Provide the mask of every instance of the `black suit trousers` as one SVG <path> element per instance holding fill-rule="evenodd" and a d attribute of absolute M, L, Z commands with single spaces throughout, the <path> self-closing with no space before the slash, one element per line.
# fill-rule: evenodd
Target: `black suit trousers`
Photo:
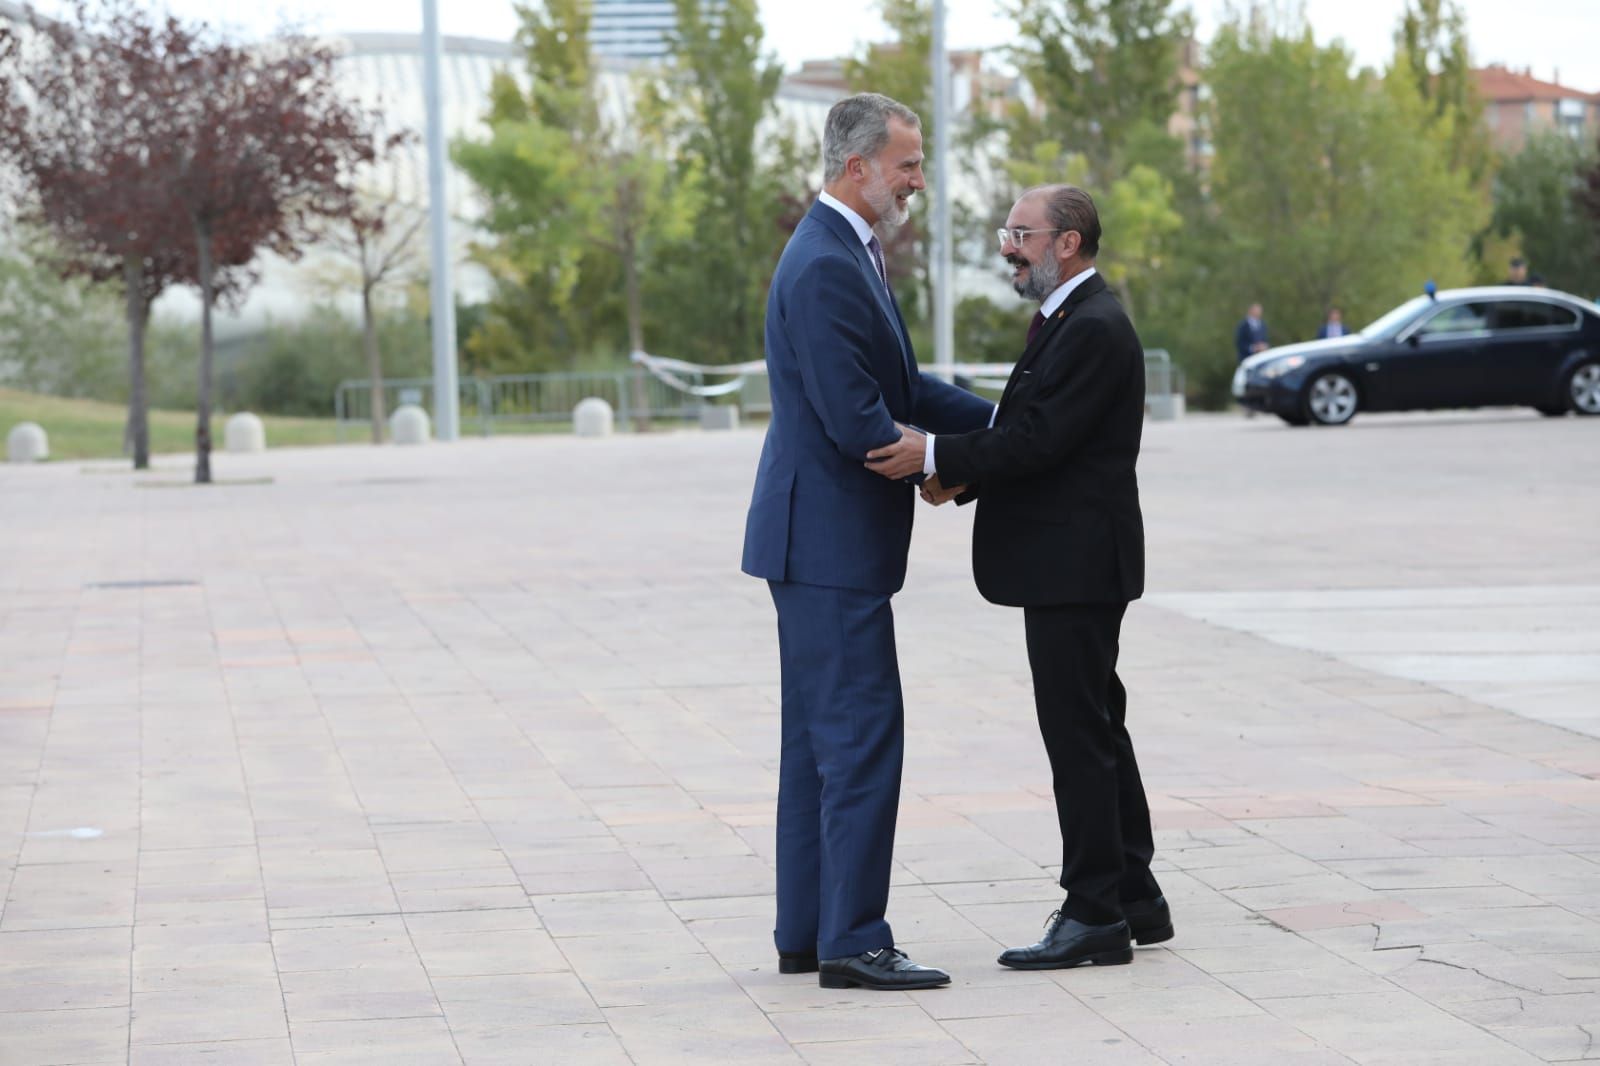
<path fill-rule="evenodd" d="M 1149 868 L 1154 850 L 1148 805 L 1126 724 L 1126 692 L 1116 672 L 1121 624 L 1126 604 L 1025 607 L 1025 626 L 1039 725 L 1050 763 L 1063 847 L 1061 884 L 1068 894 L 1064 909 L 1068 917 L 1097 925 L 1121 920 L 1120 902 L 1154 898 L 1161 892 Z"/>

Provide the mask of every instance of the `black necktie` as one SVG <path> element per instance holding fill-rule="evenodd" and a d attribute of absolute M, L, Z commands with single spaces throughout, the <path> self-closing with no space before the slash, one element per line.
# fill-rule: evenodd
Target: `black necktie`
<path fill-rule="evenodd" d="M 1041 310 L 1035 313 L 1030 323 L 1027 336 L 1027 342 L 1030 347 L 1038 332 L 1044 325 L 1046 320 Z"/>

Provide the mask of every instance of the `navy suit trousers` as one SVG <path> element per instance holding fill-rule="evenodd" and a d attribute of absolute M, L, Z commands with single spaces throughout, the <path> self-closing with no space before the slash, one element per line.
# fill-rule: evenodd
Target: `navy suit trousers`
<path fill-rule="evenodd" d="M 839 958 L 894 945 L 892 932 L 885 919 L 903 758 L 903 707 L 889 595 L 788 582 L 768 582 L 778 615 L 782 689 L 780 784 L 777 817 L 777 922 L 773 937 L 782 952 L 816 951 L 821 958 Z"/>

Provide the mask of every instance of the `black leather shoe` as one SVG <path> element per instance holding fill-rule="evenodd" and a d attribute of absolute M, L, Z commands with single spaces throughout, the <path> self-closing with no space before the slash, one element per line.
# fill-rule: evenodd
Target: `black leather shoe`
<path fill-rule="evenodd" d="M 783 952 L 779 951 L 779 973 L 784 974 L 801 974 L 818 972 L 819 967 L 817 955 L 813 952 Z"/>
<path fill-rule="evenodd" d="M 837 989 L 857 987 L 878 990 L 911 990 L 941 987 L 950 983 L 950 976 L 942 970 L 913 964 L 904 953 L 894 948 L 884 948 L 849 957 L 820 960 L 819 986 L 824 988 Z"/>
<path fill-rule="evenodd" d="M 1121 908 L 1135 944 L 1143 945 L 1159 943 L 1173 938 L 1175 934 L 1169 907 L 1162 895 L 1150 900 L 1123 902 Z"/>
<path fill-rule="evenodd" d="M 1114 965 L 1130 963 L 1134 958 L 1128 922 L 1124 921 L 1103 925 L 1091 925 L 1065 916 L 1058 910 L 1050 915 L 1043 940 L 1028 947 L 1006 949 L 996 960 L 1002 965 L 1017 969 L 1036 970 L 1074 967 L 1086 963 L 1097 965 Z"/>

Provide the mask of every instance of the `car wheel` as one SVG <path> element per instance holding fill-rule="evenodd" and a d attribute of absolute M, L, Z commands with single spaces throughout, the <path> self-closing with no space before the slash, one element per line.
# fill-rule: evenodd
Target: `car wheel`
<path fill-rule="evenodd" d="M 1569 374 L 1565 394 L 1572 410 L 1580 415 L 1591 416 L 1600 415 L 1600 361 L 1591 360 L 1580 364 Z"/>
<path fill-rule="evenodd" d="M 1353 418 L 1359 408 L 1359 393 L 1353 381 L 1341 371 L 1331 370 L 1319 375 L 1308 384 L 1305 391 L 1303 405 L 1306 416 L 1311 420 L 1323 425 L 1343 425 Z"/>

